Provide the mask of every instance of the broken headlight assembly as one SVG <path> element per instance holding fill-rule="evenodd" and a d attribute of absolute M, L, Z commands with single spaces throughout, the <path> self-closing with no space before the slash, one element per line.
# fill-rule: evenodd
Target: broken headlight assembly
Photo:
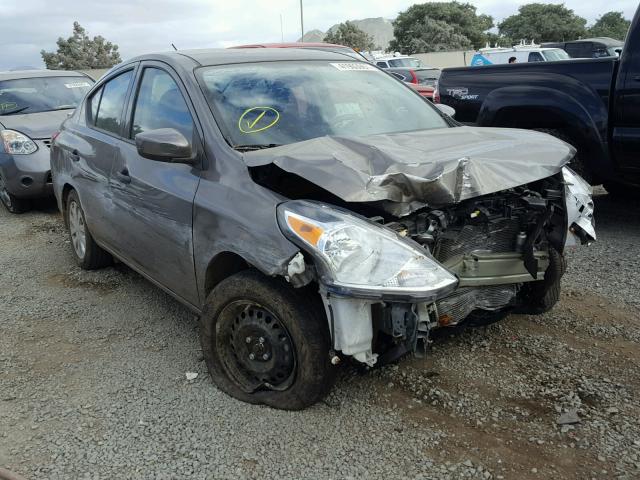
<path fill-rule="evenodd" d="M 594 204 L 592 198 L 592 189 L 590 185 L 569 167 L 565 166 L 562 170 L 563 179 L 565 184 L 565 197 L 567 213 L 567 218 L 570 235 L 567 238 L 565 246 L 575 246 L 579 243 L 584 244 L 589 244 L 596 240 L 594 213 Z"/>
<path fill-rule="evenodd" d="M 458 282 L 457 278 L 428 255 L 427 251 L 402 237 L 393 231 L 366 219 L 342 210 L 322 204 L 308 201 L 290 201 L 278 206 L 278 219 L 281 230 L 287 237 L 314 257 L 321 282 L 326 288 L 338 294 L 371 298 L 384 298 L 432 301 L 454 290 Z"/>

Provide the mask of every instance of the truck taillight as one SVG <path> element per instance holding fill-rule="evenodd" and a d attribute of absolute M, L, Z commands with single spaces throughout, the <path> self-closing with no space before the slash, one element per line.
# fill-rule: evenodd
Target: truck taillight
<path fill-rule="evenodd" d="M 436 83 L 435 89 L 433 93 L 433 100 L 432 98 L 433 103 L 441 103 L 441 101 L 438 84 Z"/>
<path fill-rule="evenodd" d="M 410 75 L 411 73 L 412 79 L 410 83 L 417 84 L 418 84 L 418 79 L 416 74 L 414 70 L 409 70 Z"/>

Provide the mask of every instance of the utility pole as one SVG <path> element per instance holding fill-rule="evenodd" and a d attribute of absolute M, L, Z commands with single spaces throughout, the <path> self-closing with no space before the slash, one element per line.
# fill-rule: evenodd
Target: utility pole
<path fill-rule="evenodd" d="M 281 43 L 284 43 L 283 24 L 283 19 L 282 14 L 280 14 L 280 18 L 281 32 Z"/>
<path fill-rule="evenodd" d="M 303 0 L 300 0 L 300 14 L 301 28 L 301 32 L 302 36 L 301 37 L 301 42 L 304 42 L 304 30 L 303 11 Z"/>

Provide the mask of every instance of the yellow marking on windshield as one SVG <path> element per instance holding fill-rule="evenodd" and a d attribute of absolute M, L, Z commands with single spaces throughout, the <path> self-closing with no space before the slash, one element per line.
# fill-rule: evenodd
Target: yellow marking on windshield
<path fill-rule="evenodd" d="M 266 113 L 266 111 L 263 111 L 256 119 L 255 121 L 250 124 L 249 125 L 249 121 L 247 121 L 247 126 L 248 124 L 249 129 L 252 129 L 260 120 Z"/>
<path fill-rule="evenodd" d="M 241 132 L 246 134 L 257 133 L 268 129 L 274 126 L 280 120 L 280 115 L 278 111 L 271 107 L 253 107 L 244 111 L 244 112 L 240 117 L 238 121 L 238 127 Z M 253 112 L 260 112 L 256 118 L 252 121 L 244 118 Z"/>

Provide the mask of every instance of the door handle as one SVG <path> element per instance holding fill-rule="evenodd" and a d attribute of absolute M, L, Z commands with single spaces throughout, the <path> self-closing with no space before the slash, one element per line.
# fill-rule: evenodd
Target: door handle
<path fill-rule="evenodd" d="M 72 150 L 70 157 L 71 156 L 72 161 L 77 162 L 80 160 L 79 151 L 76 149 Z"/>
<path fill-rule="evenodd" d="M 636 75 L 634 78 L 635 81 L 640 81 L 640 75 Z"/>
<path fill-rule="evenodd" d="M 131 183 L 131 177 L 127 168 L 125 167 L 120 170 L 120 171 L 116 172 L 116 176 L 121 183 L 127 184 Z"/>

